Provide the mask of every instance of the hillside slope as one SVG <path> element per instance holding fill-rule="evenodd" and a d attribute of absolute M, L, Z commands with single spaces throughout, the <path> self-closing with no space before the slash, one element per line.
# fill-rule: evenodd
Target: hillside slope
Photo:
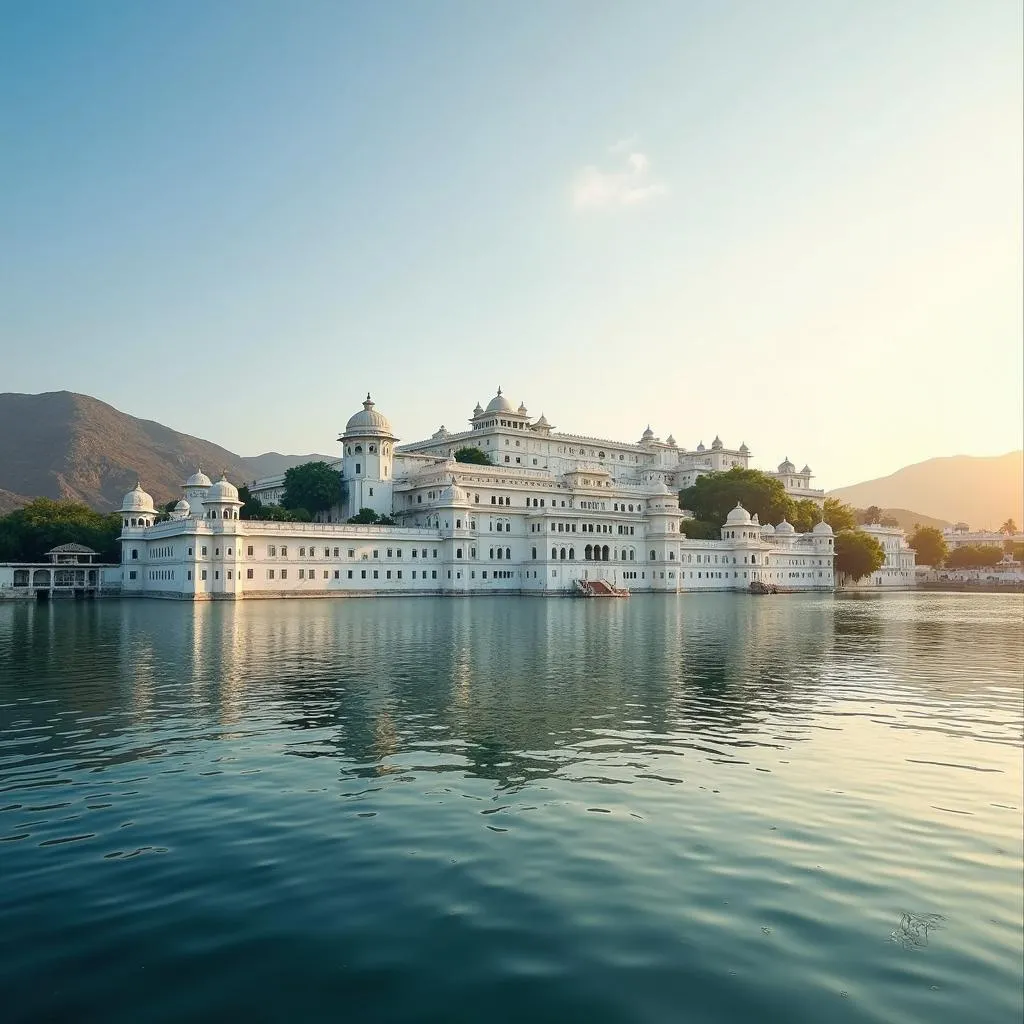
<path fill-rule="evenodd" d="M 241 461 L 245 464 L 248 470 L 248 479 L 258 479 L 282 474 L 288 469 L 305 463 L 321 461 L 331 463 L 340 458 L 340 451 L 333 455 L 311 453 L 306 455 L 285 455 L 275 452 L 269 452 L 257 456 L 243 457 Z"/>
<path fill-rule="evenodd" d="M 0 393 L 0 489 L 14 494 L 79 500 L 99 510 L 117 508 L 124 493 L 140 479 L 159 505 L 180 494 L 180 484 L 199 466 L 214 478 L 224 471 L 237 483 L 253 477 L 244 459 L 216 444 L 178 432 L 155 422 L 131 417 L 92 397 L 64 391 L 36 395 Z"/>
<path fill-rule="evenodd" d="M 1004 455 L 987 457 L 959 456 L 936 458 L 902 468 L 889 476 L 836 489 L 828 494 L 859 508 L 875 505 L 887 508 L 916 509 L 929 516 L 954 522 L 963 521 L 975 529 L 987 528 L 994 529 L 1011 516 L 1019 524 L 1024 518 L 1024 452 L 1018 450 Z"/>

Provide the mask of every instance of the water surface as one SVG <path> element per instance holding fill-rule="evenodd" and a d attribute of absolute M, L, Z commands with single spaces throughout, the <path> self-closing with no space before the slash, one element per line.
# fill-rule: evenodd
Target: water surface
<path fill-rule="evenodd" d="M 251 602 L 194 606 L 146 601 L 0 605 L 0 976 L 5 1021 L 269 1020 L 695 1022 L 1008 1022 L 1022 1019 L 1022 604 L 1019 596 L 928 593 L 863 597 L 704 595 L 589 601 L 501 598 Z"/>

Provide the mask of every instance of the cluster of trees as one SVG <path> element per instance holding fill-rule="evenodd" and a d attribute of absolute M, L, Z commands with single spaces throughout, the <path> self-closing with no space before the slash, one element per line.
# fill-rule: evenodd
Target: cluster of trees
<path fill-rule="evenodd" d="M 454 455 L 455 461 L 468 464 L 485 465 L 492 465 L 491 461 L 488 455 L 479 448 L 471 446 L 466 446 L 455 450 Z"/>
<path fill-rule="evenodd" d="M 247 486 L 239 487 L 239 498 L 244 502 L 239 518 L 254 520 L 308 522 L 317 514 L 341 503 L 343 499 L 343 484 L 341 474 L 323 461 L 314 461 L 290 468 L 284 473 L 284 491 L 279 505 L 265 505 L 252 496 Z"/>
<path fill-rule="evenodd" d="M 822 519 L 828 523 L 836 535 L 836 570 L 856 580 L 872 573 L 884 564 L 884 550 L 876 540 L 857 528 L 859 524 L 855 510 L 837 499 L 826 497 L 823 508 L 810 499 L 795 500 L 786 492 L 782 482 L 757 470 L 734 467 L 730 470 L 701 475 L 692 486 L 679 492 L 680 506 L 693 512 L 695 519 L 682 521 L 681 528 L 689 538 L 717 539 L 728 514 L 739 502 L 752 515 L 756 513 L 762 523 L 776 524 L 786 518 L 798 532 L 809 532 Z"/>
<path fill-rule="evenodd" d="M 701 475 L 692 486 L 679 491 L 680 506 L 693 512 L 695 519 L 682 522 L 682 528 L 688 537 L 716 540 L 728 514 L 740 502 L 751 515 L 757 514 L 761 522 L 776 524 L 785 518 L 800 532 L 809 532 L 823 517 L 835 532 L 856 529 L 857 522 L 853 509 L 836 499 L 826 498 L 823 510 L 811 499 L 793 500 L 780 481 L 757 470 L 734 467 L 727 471 Z"/>
<path fill-rule="evenodd" d="M 119 536 L 121 529 L 121 516 L 117 513 L 99 513 L 78 502 L 37 498 L 24 507 L 0 517 L 0 561 L 42 561 L 47 551 L 61 544 L 72 542 L 82 544 L 96 551 L 102 561 L 120 562 Z"/>
<path fill-rule="evenodd" d="M 351 524 L 376 525 L 383 526 L 393 526 L 397 525 L 396 519 L 388 515 L 382 515 L 370 508 L 362 507 L 357 514 L 349 518 L 347 522 Z"/>
<path fill-rule="evenodd" d="M 982 568 L 994 566 L 1007 554 L 1017 560 L 1024 560 L 1024 544 L 1007 540 L 1001 547 L 997 545 L 963 545 L 950 550 L 942 532 L 936 528 L 917 525 L 908 542 L 915 551 L 918 564 L 954 569 L 969 568 Z M 1010 536 L 1018 531 L 1012 518 L 1004 523 L 999 531 Z"/>
<path fill-rule="evenodd" d="M 891 516 L 885 516 L 883 510 L 879 506 L 873 505 L 866 509 L 860 510 L 856 510 L 856 517 L 858 525 L 880 525 L 886 527 L 899 527 L 899 521 Z"/>

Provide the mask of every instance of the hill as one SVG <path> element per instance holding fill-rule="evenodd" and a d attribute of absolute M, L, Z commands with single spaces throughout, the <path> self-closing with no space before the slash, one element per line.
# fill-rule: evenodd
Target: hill
<path fill-rule="evenodd" d="M 1009 517 L 1020 523 L 1024 518 L 1024 451 L 1015 451 L 1004 455 L 987 457 L 959 456 L 936 458 L 905 467 L 888 476 L 836 489 L 828 494 L 859 508 L 875 505 L 888 509 L 925 509 L 929 516 L 953 522 L 964 521 L 976 529 L 995 529 Z"/>
<path fill-rule="evenodd" d="M 140 479 L 159 505 L 179 495 L 181 482 L 199 466 L 213 477 L 225 471 L 235 482 L 253 478 L 245 459 L 215 444 L 174 430 L 155 422 L 129 416 L 94 398 L 64 391 L 36 395 L 0 393 L 0 491 L 5 503 L 20 504 L 22 495 L 78 500 L 100 511 L 117 508 L 124 493 Z"/>
<path fill-rule="evenodd" d="M 895 519 L 899 525 L 908 535 L 913 532 L 916 525 L 936 528 L 940 530 L 953 525 L 953 523 L 901 508 L 882 508 L 883 516 Z"/>
<path fill-rule="evenodd" d="M 275 452 L 271 452 L 256 456 L 245 457 L 241 460 L 248 468 L 248 479 L 253 480 L 282 474 L 288 469 L 305 463 L 319 461 L 330 463 L 340 458 L 340 452 L 333 455 L 318 454 L 314 453 L 300 456 L 292 455 L 285 455 Z"/>

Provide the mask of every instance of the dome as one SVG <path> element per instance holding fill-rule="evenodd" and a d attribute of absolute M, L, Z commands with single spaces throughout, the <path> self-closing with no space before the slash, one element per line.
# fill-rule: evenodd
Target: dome
<path fill-rule="evenodd" d="M 488 404 L 486 411 L 488 414 L 493 413 L 515 413 L 515 408 L 509 400 L 503 395 L 500 386 L 496 395 Z"/>
<path fill-rule="evenodd" d="M 651 440 L 655 437 L 651 427 L 649 423 L 642 435 L 642 440 L 645 441 Z"/>
<path fill-rule="evenodd" d="M 806 463 L 801 471 L 801 475 L 808 476 L 812 475 L 811 468 Z"/>
<path fill-rule="evenodd" d="M 770 536 L 775 534 L 775 529 L 770 523 L 766 523 L 761 525 L 761 534 L 764 536 Z"/>
<path fill-rule="evenodd" d="M 698 445 L 696 450 L 698 453 L 702 453 L 706 451 L 706 449 L 702 441 Z"/>
<path fill-rule="evenodd" d="M 833 536 L 833 531 L 830 525 L 823 520 L 814 526 L 812 533 L 818 536 Z"/>
<path fill-rule="evenodd" d="M 432 439 L 442 439 L 448 437 L 449 433 L 443 424 L 442 424 L 436 432 L 432 435 Z"/>
<path fill-rule="evenodd" d="M 482 415 L 484 411 L 482 407 L 479 402 L 477 402 L 473 411 L 474 418 L 475 417 Z"/>
<path fill-rule="evenodd" d="M 528 416 L 527 408 L 525 407 L 525 403 L 521 402 L 518 410 L 518 414 L 522 416 Z"/>
<path fill-rule="evenodd" d="M 713 451 L 720 450 L 723 448 L 723 443 L 718 435 L 716 435 L 712 443 L 711 447 Z"/>
<path fill-rule="evenodd" d="M 362 410 L 354 414 L 347 422 L 344 436 L 383 435 L 391 436 L 393 432 L 390 422 L 386 417 L 375 409 L 374 404 L 368 392 Z"/>
<path fill-rule="evenodd" d="M 729 524 L 734 524 L 745 525 L 751 523 L 751 519 L 749 514 L 739 501 L 736 507 L 729 512 L 726 521 Z"/>
<path fill-rule="evenodd" d="M 790 461 L 787 456 L 782 463 L 779 464 L 778 471 L 781 474 L 790 474 L 795 473 L 796 469 L 794 464 Z"/>
<path fill-rule="evenodd" d="M 180 499 L 175 505 L 172 514 L 176 517 L 184 518 L 189 516 L 191 512 L 191 507 L 188 501 L 184 499 Z"/>
<path fill-rule="evenodd" d="M 448 486 L 442 490 L 439 501 L 443 505 L 468 504 L 468 497 L 466 492 L 460 489 L 453 478 Z"/>
<path fill-rule="evenodd" d="M 141 488 L 141 483 L 137 482 L 134 488 L 123 496 L 121 512 L 138 512 L 155 514 L 155 509 L 152 497 Z"/>
<path fill-rule="evenodd" d="M 749 454 L 749 449 L 745 442 L 740 445 L 738 450 L 742 454 Z"/>
<path fill-rule="evenodd" d="M 784 518 L 775 529 L 775 534 L 790 535 L 795 534 L 795 528 Z"/>
<path fill-rule="evenodd" d="M 541 430 L 545 430 L 550 429 L 550 424 L 543 412 L 540 417 L 533 426 L 534 429 Z"/>
<path fill-rule="evenodd" d="M 186 487 L 210 487 L 212 482 L 209 477 L 202 472 L 201 468 L 197 468 L 195 472 L 187 479 L 184 485 Z"/>
<path fill-rule="evenodd" d="M 755 512 L 751 518 L 751 525 L 760 525 L 759 514 Z"/>
<path fill-rule="evenodd" d="M 208 503 L 221 501 L 224 502 L 238 502 L 238 490 L 227 479 L 223 474 L 219 481 L 210 488 L 204 501 Z"/>
<path fill-rule="evenodd" d="M 675 447 L 676 445 L 676 441 L 673 435 L 671 433 L 667 439 L 666 443 L 670 446 Z"/>

